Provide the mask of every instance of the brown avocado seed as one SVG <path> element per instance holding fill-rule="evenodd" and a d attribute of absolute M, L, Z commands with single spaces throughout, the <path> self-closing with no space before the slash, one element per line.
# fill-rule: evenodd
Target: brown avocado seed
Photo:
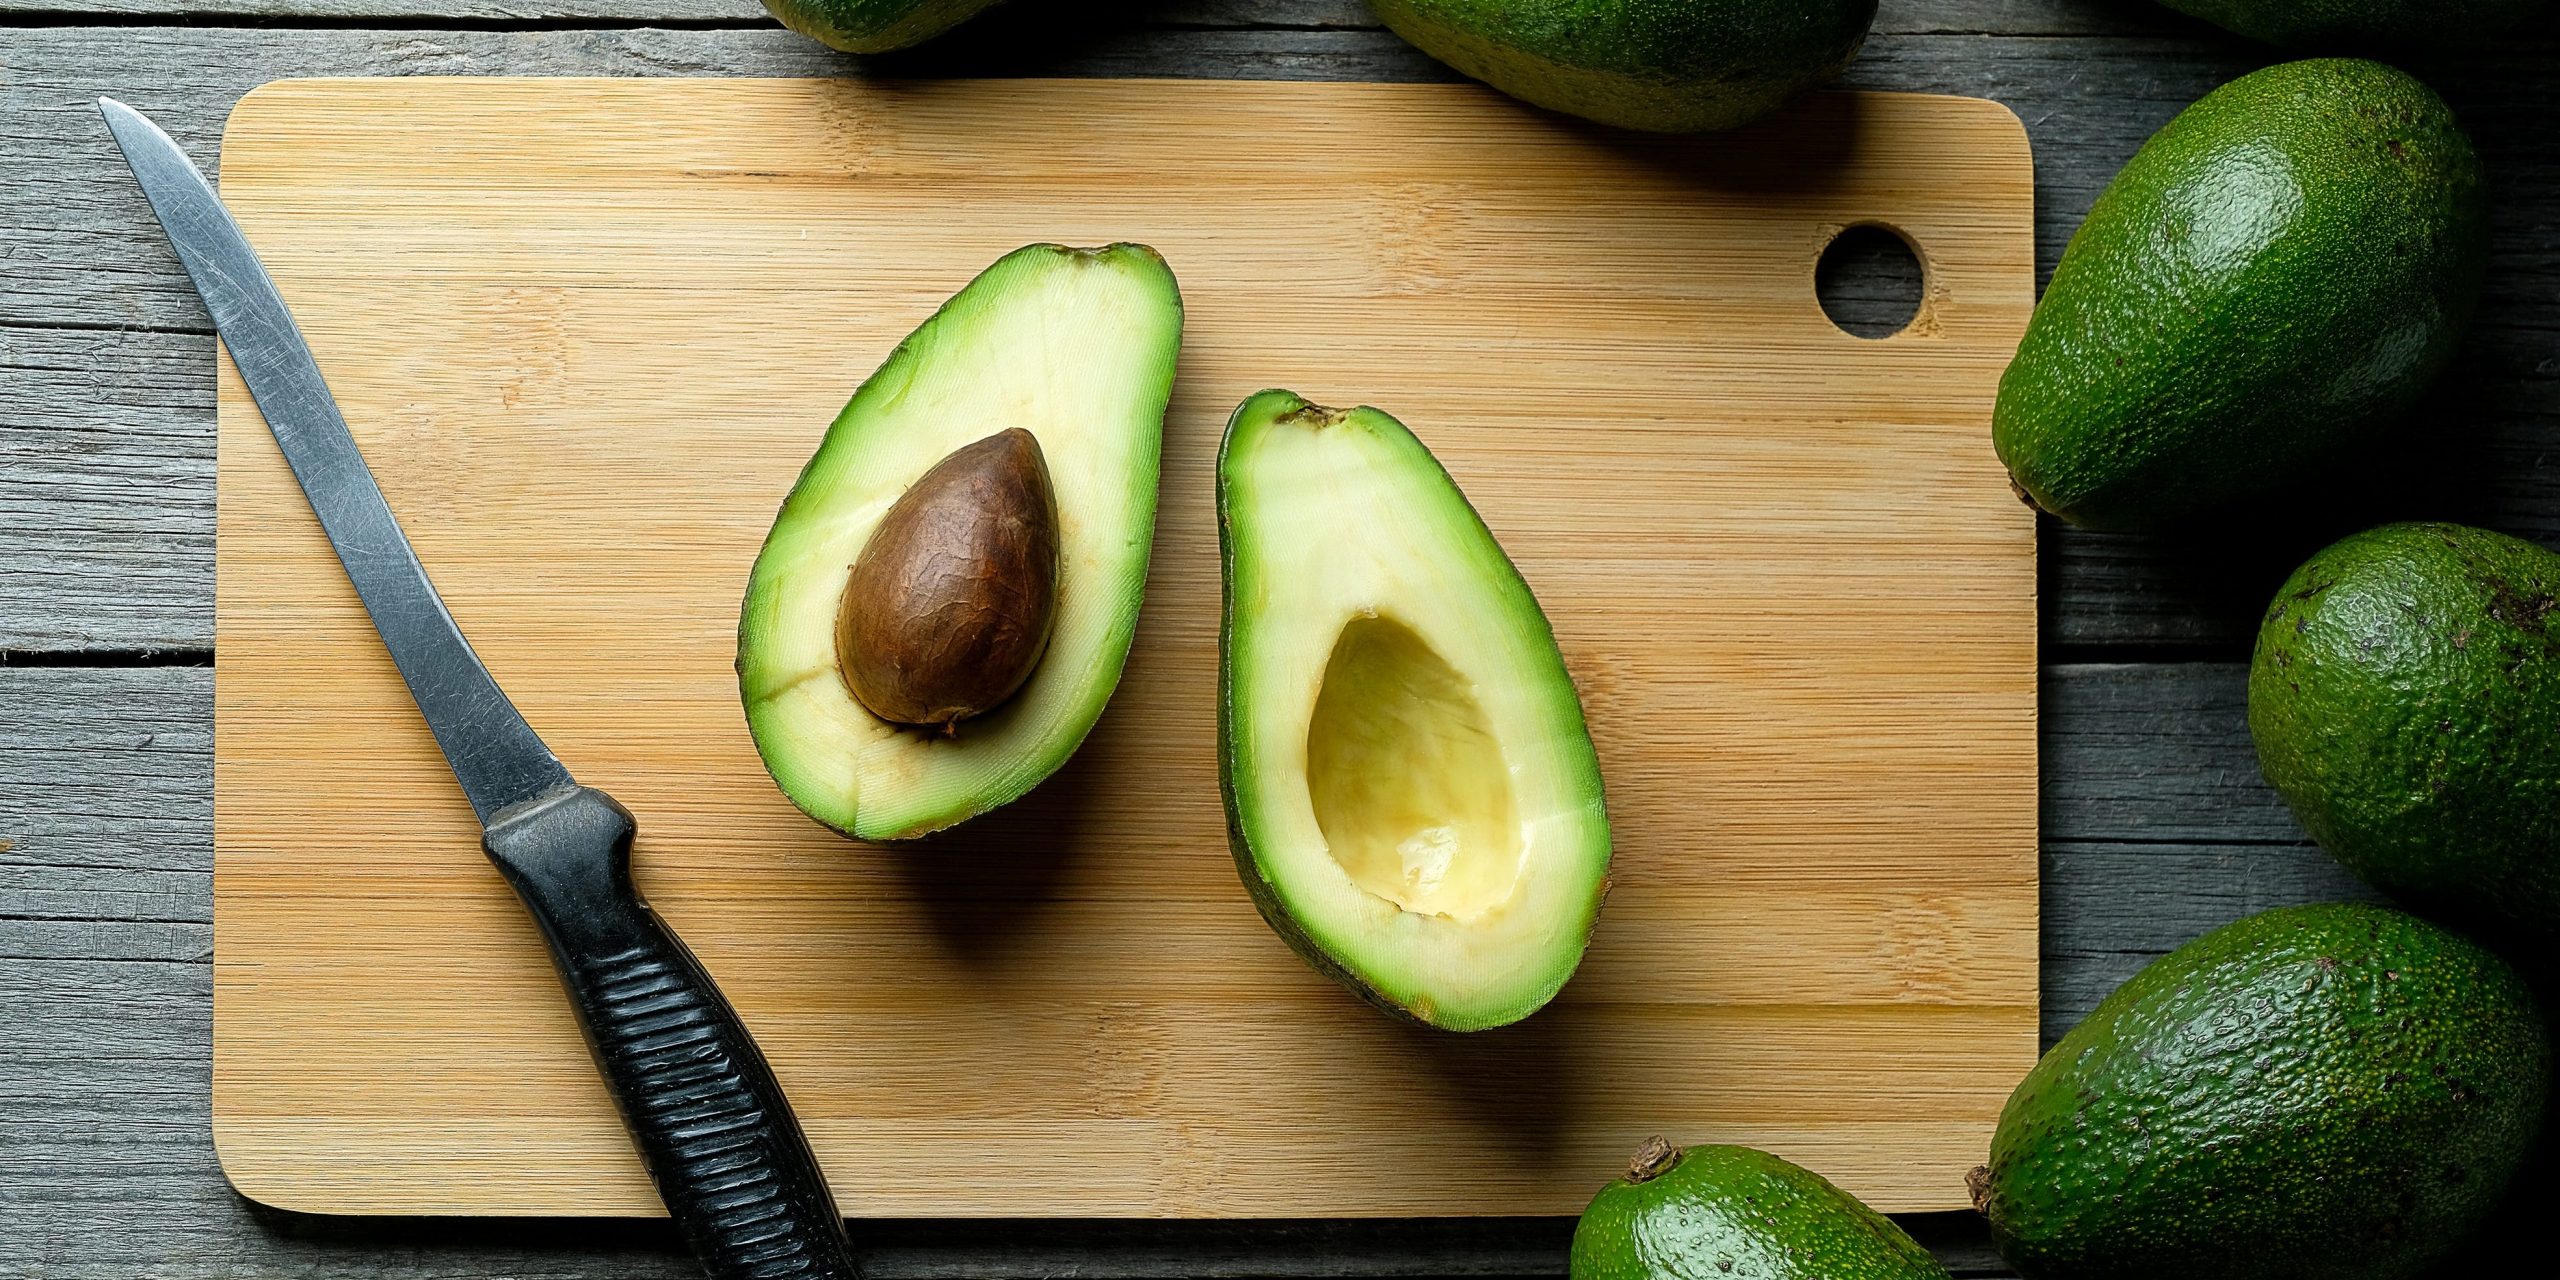
<path fill-rule="evenodd" d="M 1016 427 L 958 449 L 933 466 L 891 505 L 854 562 L 836 623 L 839 670 L 856 700 L 884 721 L 954 730 L 958 722 L 994 709 L 1021 688 L 1044 654 L 1055 613 L 1061 542 L 1054 493 L 1042 451 L 1032 433 Z"/>

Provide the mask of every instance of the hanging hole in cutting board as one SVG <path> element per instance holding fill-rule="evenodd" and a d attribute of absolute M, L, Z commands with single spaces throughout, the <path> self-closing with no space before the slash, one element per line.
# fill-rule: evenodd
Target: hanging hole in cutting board
<path fill-rule="evenodd" d="M 1925 288 L 1925 271 L 1914 245 L 1896 229 L 1877 223 L 1861 223 L 1844 228 L 1824 249 L 1816 265 L 1814 283 L 1816 298 L 1826 316 L 1841 330 L 1858 338 L 1885 339 L 1905 331 L 1920 314 Z"/>

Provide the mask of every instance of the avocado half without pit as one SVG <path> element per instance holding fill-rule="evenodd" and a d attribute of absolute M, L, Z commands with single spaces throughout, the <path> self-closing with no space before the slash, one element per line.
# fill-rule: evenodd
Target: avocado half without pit
<path fill-rule="evenodd" d="M 746 720 L 763 762 L 787 797 L 816 820 L 860 839 L 901 839 L 941 829 L 1018 798 L 1061 765 L 1089 731 L 1116 685 L 1132 639 L 1152 542 L 1163 422 L 1180 341 L 1182 310 L 1174 277 L 1153 249 L 1127 244 L 1084 250 L 1041 243 L 1000 258 L 907 337 L 851 397 L 786 498 L 751 572 L 739 628 L 737 665 Z"/>
<path fill-rule="evenodd" d="M 1310 963 L 1390 1012 L 1448 1030 L 1476 1030 L 1512 1023 L 1546 1005 L 1576 970 L 1606 890 L 1610 845 L 1598 764 L 1577 696 L 1546 618 L 1510 560 L 1432 453 L 1397 420 L 1373 408 L 1330 411 L 1278 390 L 1251 396 L 1231 416 L 1217 467 L 1224 582 L 1219 746 L 1233 857 L 1265 920 Z"/>

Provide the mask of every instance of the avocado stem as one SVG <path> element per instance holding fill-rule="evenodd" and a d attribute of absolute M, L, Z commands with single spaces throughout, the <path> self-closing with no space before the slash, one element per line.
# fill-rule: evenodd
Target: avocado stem
<path fill-rule="evenodd" d="M 1630 1185 L 1639 1185 L 1665 1173 L 1677 1163 L 1682 1152 L 1663 1137 L 1657 1135 L 1647 1138 L 1633 1156 L 1627 1169 L 1626 1180 Z"/>

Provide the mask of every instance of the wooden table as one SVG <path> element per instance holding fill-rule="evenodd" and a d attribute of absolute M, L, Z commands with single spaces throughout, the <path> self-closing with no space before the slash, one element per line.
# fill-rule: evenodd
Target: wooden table
<path fill-rule="evenodd" d="M 0 1021 L 0 1277 L 372 1276 L 679 1277 L 694 1273 L 660 1223 L 311 1220 L 247 1205 L 221 1181 L 208 1136 L 214 361 L 208 322 L 98 123 L 90 100 L 109 92 L 150 113 L 209 165 L 230 104 L 259 82 L 299 75 L 1073 75 L 1439 80 L 1451 74 L 1377 26 L 1357 0 L 1023 0 L 916 54 L 869 61 L 842 58 L 772 25 L 752 0 L 0 0 Z M 2362 895 L 2304 836 L 2260 779 L 2243 724 L 2243 676 L 2254 616 L 2281 575 L 2311 547 L 2351 528 L 2408 515 L 2465 519 L 2560 545 L 2560 96 L 2549 25 L 2482 64 L 2433 76 L 2475 134 L 2496 187 L 2495 257 L 2482 312 L 2461 359 L 2397 446 L 2245 535 L 2171 540 L 2087 535 L 2048 525 L 2043 535 L 2044 1023 L 2050 1039 L 2149 958 L 2218 923 L 2277 903 Z M 2214 84 L 2269 60 L 2267 52 L 2134 0 L 1889 0 L 1850 86 L 1994 96 L 2024 118 L 2039 153 L 2039 263 L 2050 266 L 2102 184 L 2151 131 Z M 1560 1273 L 1568 1223 L 1499 1221 L 1376 1224 L 864 1223 L 875 1275 L 1511 1275 Z M 1910 1223 L 1964 1275 L 2005 1275 L 1969 1214 Z"/>

